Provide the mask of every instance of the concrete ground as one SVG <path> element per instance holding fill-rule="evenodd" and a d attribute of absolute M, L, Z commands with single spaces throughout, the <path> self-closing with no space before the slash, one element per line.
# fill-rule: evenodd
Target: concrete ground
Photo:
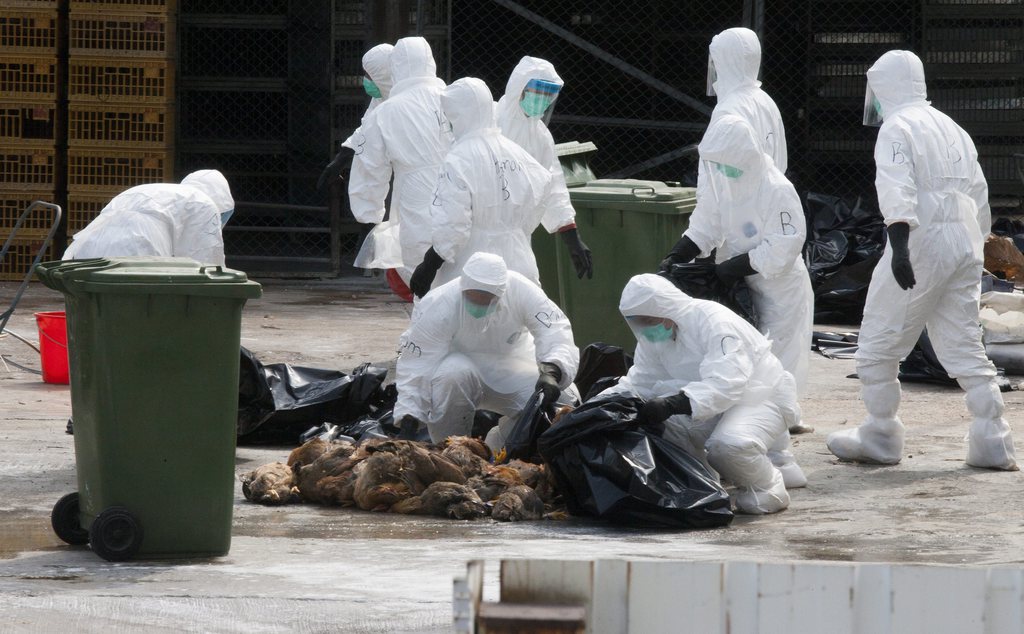
<path fill-rule="evenodd" d="M 237 487 L 231 552 L 213 560 L 106 563 L 85 548 L 67 547 L 53 535 L 48 518 L 55 500 L 76 489 L 72 437 L 63 433 L 70 411 L 68 387 L 45 385 L 36 374 L 0 367 L 0 622 L 6 632 L 66 631 L 343 632 L 449 632 L 452 580 L 472 557 L 491 561 L 487 585 L 488 598 L 494 598 L 496 562 L 503 558 L 602 558 L 771 561 L 822 560 L 964 564 L 1024 564 L 1023 474 L 976 470 L 963 464 L 968 416 L 958 389 L 905 385 L 902 415 L 908 427 L 905 460 L 894 467 L 869 467 L 838 463 L 823 446 L 826 433 L 859 423 L 863 413 L 852 361 L 825 359 L 815 353 L 804 413 L 817 432 L 795 438 L 795 453 L 809 478 L 808 488 L 794 491 L 788 511 L 769 517 L 738 516 L 729 528 L 690 532 L 624 530 L 585 520 L 507 524 L 428 519 L 301 505 L 272 508 L 248 504 Z M 328 282 L 266 281 L 263 298 L 249 303 L 243 314 L 243 343 L 265 362 L 287 362 L 348 371 L 362 362 L 393 359 L 397 339 L 409 320 L 407 305 L 395 302 L 376 278 Z M 36 339 L 33 312 L 62 309 L 61 295 L 34 284 L 8 328 Z M 238 448 L 237 472 L 287 457 L 288 448 Z M 24 344 L 9 337 L 0 339 L 0 354 L 18 363 L 38 367 L 38 357 Z M 1024 392 L 1005 394 L 1010 424 L 1024 419 Z M 14 284 L 0 284 L 0 301 L 13 296 Z"/>

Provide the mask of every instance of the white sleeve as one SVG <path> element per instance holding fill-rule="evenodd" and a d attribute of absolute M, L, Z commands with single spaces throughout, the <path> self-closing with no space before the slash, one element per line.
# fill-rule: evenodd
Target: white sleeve
<path fill-rule="evenodd" d="M 974 158 L 974 165 L 971 180 L 968 191 L 970 197 L 974 200 L 978 210 L 978 222 L 983 240 L 991 231 L 991 211 L 987 181 L 977 160 L 977 152 L 972 140 L 970 149 Z"/>
<path fill-rule="evenodd" d="M 799 199 L 792 187 L 787 183 L 787 190 L 780 196 L 775 196 L 763 227 L 762 242 L 749 252 L 751 267 L 768 280 L 788 272 L 796 261 L 801 258 L 802 252 L 806 237 L 806 222 Z"/>
<path fill-rule="evenodd" d="M 698 166 L 698 172 L 697 201 L 696 206 L 689 219 L 688 226 L 683 235 L 690 238 L 701 251 L 698 257 L 708 257 L 714 249 L 721 247 L 724 242 L 718 205 L 712 190 L 702 160 Z"/>
<path fill-rule="evenodd" d="M 691 402 L 694 420 L 706 420 L 725 411 L 740 401 L 752 376 L 754 365 L 748 349 L 744 346 L 742 337 L 728 323 L 722 323 L 718 327 L 712 328 L 705 341 L 706 349 L 704 358 L 700 365 L 701 380 L 687 384 L 683 390 Z"/>
<path fill-rule="evenodd" d="M 432 244 L 436 253 L 448 262 L 454 262 L 461 251 L 468 241 L 473 222 L 472 206 L 473 200 L 469 185 L 456 161 L 449 157 L 442 165 L 438 179 L 437 187 L 430 207 Z"/>
<path fill-rule="evenodd" d="M 401 336 L 401 347 L 396 369 L 397 402 L 393 412 L 394 420 L 399 421 L 406 415 L 411 415 L 425 422 L 431 406 L 430 385 L 434 372 L 450 351 L 453 334 L 449 325 L 458 321 L 445 314 L 443 297 L 439 297 L 433 301 L 427 296 L 419 304 L 420 310 L 414 312 L 414 319 L 408 330 Z"/>
<path fill-rule="evenodd" d="M 875 148 L 876 177 L 875 182 L 880 210 L 886 226 L 904 221 L 913 229 L 919 226 L 917 212 L 918 200 L 912 147 L 907 138 L 904 129 L 894 124 L 887 125 L 883 123 L 878 135 Z"/>
<path fill-rule="evenodd" d="M 629 369 L 626 375 L 619 380 L 618 384 L 602 392 L 601 395 L 632 395 L 647 399 L 663 396 L 654 392 L 655 385 L 665 380 L 668 375 L 668 371 L 660 361 L 652 356 L 643 342 L 638 342 L 634 357 L 634 363 Z"/>
<path fill-rule="evenodd" d="M 575 213 L 560 162 L 554 149 L 554 145 L 549 133 L 547 139 L 544 161 L 538 160 L 542 165 L 547 166 L 552 176 L 550 189 L 546 199 L 546 210 L 542 219 L 542 224 L 547 232 L 554 233 L 564 227 L 575 223 Z"/>
<path fill-rule="evenodd" d="M 531 282 L 523 281 L 517 292 L 520 298 L 519 312 L 534 339 L 536 359 L 538 363 L 551 363 L 557 365 L 563 374 L 558 386 L 563 389 L 574 381 L 579 365 L 579 351 L 575 344 L 570 322 L 558 306 L 547 297 L 542 290 Z"/>
<path fill-rule="evenodd" d="M 186 204 L 181 214 L 175 214 L 174 218 L 181 218 L 181 225 L 176 227 L 172 249 L 175 256 L 188 257 L 194 259 L 202 264 L 225 266 L 224 247 L 219 213 L 213 204 L 192 201 Z"/>
<path fill-rule="evenodd" d="M 356 139 L 357 144 L 350 171 L 349 191 L 350 207 L 356 221 L 364 223 L 378 223 L 383 220 L 385 213 L 384 203 L 389 190 L 392 172 L 392 168 L 377 114 L 381 111 L 375 109 L 374 113 L 364 119 L 359 129 L 360 137 Z"/>

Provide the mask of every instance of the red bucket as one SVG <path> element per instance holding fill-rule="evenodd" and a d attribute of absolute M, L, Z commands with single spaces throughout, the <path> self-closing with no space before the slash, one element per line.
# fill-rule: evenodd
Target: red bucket
<path fill-rule="evenodd" d="M 67 342 L 66 315 L 64 311 L 35 313 L 39 332 L 42 374 L 43 382 L 57 384 L 69 384 L 69 368 Z"/>

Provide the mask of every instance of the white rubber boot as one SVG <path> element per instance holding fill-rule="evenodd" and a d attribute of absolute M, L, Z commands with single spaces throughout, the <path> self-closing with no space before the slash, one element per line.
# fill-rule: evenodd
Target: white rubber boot
<path fill-rule="evenodd" d="M 786 490 L 805 487 L 807 483 L 806 476 L 796 461 L 794 456 L 790 449 L 791 443 L 789 432 L 780 434 L 774 445 L 768 450 L 767 455 L 772 464 L 782 473 Z"/>
<path fill-rule="evenodd" d="M 767 486 L 758 486 L 752 485 L 739 488 L 733 497 L 733 502 L 736 512 L 747 514 L 767 514 L 774 513 L 787 509 L 790 503 L 790 497 L 783 480 L 782 474 L 778 469 L 772 468 L 772 475 Z"/>
<path fill-rule="evenodd" d="M 891 465 L 899 463 L 903 454 L 905 432 L 903 424 L 896 415 L 901 397 L 901 391 L 898 379 L 898 359 L 867 364 L 858 363 L 857 369 L 862 386 L 862 398 L 869 415 L 861 426 L 851 429 L 834 432 L 827 437 L 826 444 L 830 452 L 842 460 Z"/>
<path fill-rule="evenodd" d="M 1003 417 L 1004 405 L 1000 391 L 994 380 L 987 377 L 974 377 L 959 380 L 966 393 L 965 398 L 968 409 L 974 417 L 967 435 L 968 444 L 967 464 L 976 467 L 1014 471 L 1018 470 L 1010 427 Z"/>

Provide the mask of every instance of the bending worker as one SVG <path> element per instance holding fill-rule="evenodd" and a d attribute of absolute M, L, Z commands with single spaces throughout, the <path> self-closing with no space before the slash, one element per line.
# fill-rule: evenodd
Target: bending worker
<path fill-rule="evenodd" d="M 73 236 L 73 241 L 63 255 L 63 260 L 124 256 L 189 257 L 203 264 L 225 265 L 222 229 L 233 213 L 234 203 L 226 177 L 218 170 L 201 170 L 189 174 L 178 184 L 153 183 L 133 187 L 115 196 L 85 228 Z"/>
<path fill-rule="evenodd" d="M 637 338 L 635 362 L 619 383 L 602 394 L 624 394 L 648 399 L 638 416 L 645 426 L 665 422 L 664 438 L 677 444 L 692 455 L 706 462 L 739 489 L 733 496 L 733 504 L 738 512 L 756 514 L 773 513 L 787 508 L 790 501 L 783 475 L 765 454 L 797 416 L 795 381 L 771 352 L 769 342 L 758 331 L 727 308 L 717 303 L 691 298 L 661 276 L 646 274 L 633 277 L 623 290 L 619 308 Z M 794 461 L 789 467 L 800 470 Z"/>
<path fill-rule="evenodd" d="M 377 227 L 368 238 L 377 241 L 382 246 L 373 253 L 374 262 L 381 268 L 395 268 L 406 283 L 430 244 L 430 222 L 429 211 L 438 171 L 451 143 L 451 134 L 441 112 L 440 96 L 446 85 L 436 75 L 436 67 L 429 44 L 423 37 L 408 37 L 398 40 L 391 54 L 391 76 L 394 84 L 388 97 L 369 114 L 360 127 L 364 143 L 355 151 L 350 176 L 349 189 L 350 207 L 356 220 L 365 223 L 382 223 L 385 213 L 384 205 L 392 174 L 394 179 L 389 220 L 384 226 Z"/>
<path fill-rule="evenodd" d="M 532 233 L 546 216 L 553 178 L 549 169 L 541 165 L 523 148 L 503 136 L 494 123 L 492 95 L 482 80 L 464 77 L 446 88 L 440 102 L 457 140 L 442 164 L 430 210 L 432 221 L 432 244 L 414 274 L 409 288 L 420 298 L 433 286 L 439 286 L 458 277 L 466 261 L 475 253 L 483 251 L 501 256 L 507 267 L 539 285 L 539 274 L 531 242 Z"/>
<path fill-rule="evenodd" d="M 393 416 L 404 427 L 426 422 L 432 441 L 439 442 L 452 435 L 469 434 L 476 409 L 487 409 L 513 418 L 524 409 L 533 393 L 543 392 L 543 405 L 548 407 L 561 398 L 568 401 L 575 389 L 563 396 L 563 391 L 570 387 L 578 367 L 579 356 L 568 320 L 553 302 L 546 297 L 540 287 L 514 271 L 508 271 L 501 257 L 487 253 L 477 253 L 468 260 L 460 277 L 431 291 L 419 302 L 408 330 L 403 335 L 396 377 L 399 396 Z"/>
<path fill-rule="evenodd" d="M 939 362 L 966 392 L 966 405 L 973 418 L 968 435 L 967 465 L 1004 470 L 1017 470 L 1010 427 L 1003 417 L 1004 404 L 995 380 L 996 369 L 986 356 L 979 319 L 980 283 L 983 265 L 983 243 L 992 226 L 987 184 L 980 167 L 972 138 L 949 117 L 928 105 L 923 64 L 913 52 L 899 50 L 887 52 L 867 71 L 865 125 L 881 123 L 875 148 L 877 194 L 889 241 L 870 281 L 856 360 L 867 417 L 860 427 L 831 434 L 826 442 L 830 451 L 841 459 L 888 464 L 900 463 L 904 446 L 904 427 L 897 413 L 902 395 L 898 375 L 899 361 L 909 353 L 926 325 Z"/>
<path fill-rule="evenodd" d="M 498 126 L 504 136 L 518 144 L 551 172 L 553 183 L 543 224 L 551 232 L 557 232 L 566 246 L 579 280 L 585 276 L 592 279 L 593 269 L 591 251 L 581 240 L 575 221 L 575 212 L 572 206 L 561 165 L 555 150 L 553 138 L 547 126 L 563 82 L 549 61 L 525 55 L 517 65 L 508 80 L 505 93 L 495 106 Z"/>

